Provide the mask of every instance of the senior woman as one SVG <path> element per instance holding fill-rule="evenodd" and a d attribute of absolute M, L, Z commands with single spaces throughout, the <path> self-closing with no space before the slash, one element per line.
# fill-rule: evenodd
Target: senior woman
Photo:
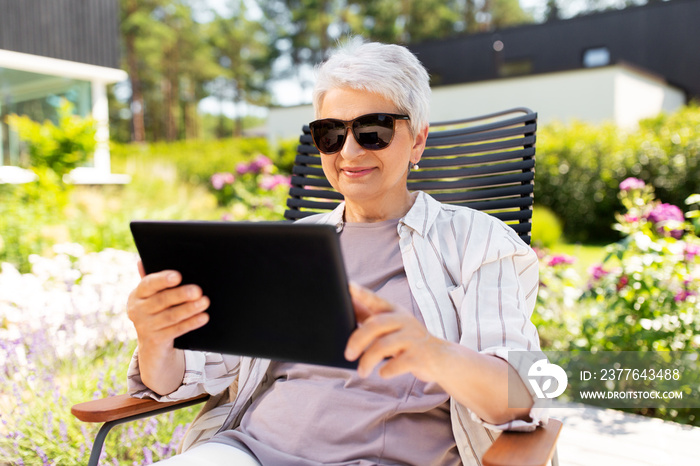
<path fill-rule="evenodd" d="M 360 324 L 347 343 L 346 358 L 359 361 L 358 371 L 174 349 L 173 338 L 206 324 L 208 300 L 196 285 L 180 286 L 181 276 L 174 270 L 145 276 L 129 298 L 128 311 L 138 333 L 138 347 L 129 370 L 130 394 L 167 401 L 208 393 L 221 393 L 237 380 L 235 396 L 196 422 L 205 424 L 186 442 L 193 447 L 164 464 L 259 464 L 268 465 L 363 464 L 475 464 L 501 429 L 530 430 L 545 420 L 518 375 L 510 379 L 528 408 L 508 407 L 508 376 L 517 374 L 507 361 L 508 349 L 538 350 L 538 334 L 530 320 L 538 284 L 537 257 L 508 226 L 486 214 L 440 203 L 424 193 L 407 191 L 407 173 L 419 163 L 427 139 L 430 90 L 427 72 L 414 55 L 401 46 L 367 43 L 340 48 L 319 69 L 313 96 L 316 119 L 310 126 L 313 138 L 320 151 L 324 173 L 334 188 L 344 195 L 345 201 L 331 213 L 314 215 L 301 221 L 337 225 L 349 278 L 353 303 Z M 201 438 L 209 423 L 208 439 Z"/>

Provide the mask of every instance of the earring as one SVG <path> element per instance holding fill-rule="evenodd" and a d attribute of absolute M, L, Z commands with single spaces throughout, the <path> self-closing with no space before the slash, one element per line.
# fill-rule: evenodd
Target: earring
<path fill-rule="evenodd" d="M 419 168 L 418 164 L 416 163 L 411 162 L 410 165 L 410 169 L 413 170 L 418 170 Z"/>

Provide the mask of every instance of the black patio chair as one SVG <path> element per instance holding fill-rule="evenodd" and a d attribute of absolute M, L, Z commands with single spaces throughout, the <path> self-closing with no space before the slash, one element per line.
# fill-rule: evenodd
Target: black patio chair
<path fill-rule="evenodd" d="M 526 243 L 530 243 L 531 224 L 534 193 L 535 141 L 537 114 L 526 108 L 516 108 L 501 112 L 460 120 L 432 123 L 419 170 L 409 172 L 409 186 L 410 190 L 423 190 L 442 202 L 467 206 L 493 215 L 510 225 Z M 344 197 L 332 189 L 320 166 L 320 156 L 311 139 L 308 126 L 304 126 L 294 165 L 285 219 L 294 220 L 335 208 Z M 89 465 L 97 465 L 107 433 L 116 425 L 159 414 L 206 401 L 210 397 L 206 395 L 177 402 L 162 403 L 149 399 L 136 399 L 124 394 L 74 405 L 71 411 L 80 421 L 103 423 L 94 443 Z M 549 463 L 556 464 L 556 441 L 562 426 L 560 421 L 551 418 L 548 425 L 529 433 L 505 432 L 498 437 L 482 459 L 484 466 L 545 465 Z"/>
<path fill-rule="evenodd" d="M 489 213 L 509 224 L 528 245 L 530 240 L 534 185 L 536 113 L 524 108 L 519 108 L 468 119 L 432 123 L 419 170 L 410 171 L 408 189 L 425 191 L 441 202 L 466 206 Z M 342 195 L 332 189 L 322 170 L 319 153 L 313 144 L 308 126 L 304 126 L 294 166 L 285 219 L 296 220 L 320 211 L 331 210 L 343 199 Z"/>

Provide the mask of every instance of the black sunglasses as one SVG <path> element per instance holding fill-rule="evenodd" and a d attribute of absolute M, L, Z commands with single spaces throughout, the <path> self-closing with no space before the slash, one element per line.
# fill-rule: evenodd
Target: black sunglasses
<path fill-rule="evenodd" d="M 352 132 L 355 139 L 360 146 L 369 150 L 380 150 L 386 148 L 393 140 L 396 120 L 410 120 L 410 116 L 385 113 L 373 113 L 360 116 L 352 120 L 342 120 L 329 118 L 312 121 L 309 125 L 314 144 L 323 154 L 334 154 L 341 150 L 347 137 L 348 128 L 352 128 Z"/>

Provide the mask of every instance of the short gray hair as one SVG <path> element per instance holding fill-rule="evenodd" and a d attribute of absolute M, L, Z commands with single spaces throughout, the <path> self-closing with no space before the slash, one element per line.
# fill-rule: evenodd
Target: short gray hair
<path fill-rule="evenodd" d="M 313 105 L 317 119 L 324 97 L 329 90 L 340 88 L 347 88 L 375 93 L 393 102 L 397 107 L 397 112 L 409 115 L 411 119 L 411 132 L 415 135 L 425 126 L 429 124 L 430 99 L 431 92 L 428 73 L 415 55 L 403 46 L 372 42 L 358 43 L 354 41 L 335 50 L 328 59 L 317 67 L 317 79 L 313 91 Z"/>

